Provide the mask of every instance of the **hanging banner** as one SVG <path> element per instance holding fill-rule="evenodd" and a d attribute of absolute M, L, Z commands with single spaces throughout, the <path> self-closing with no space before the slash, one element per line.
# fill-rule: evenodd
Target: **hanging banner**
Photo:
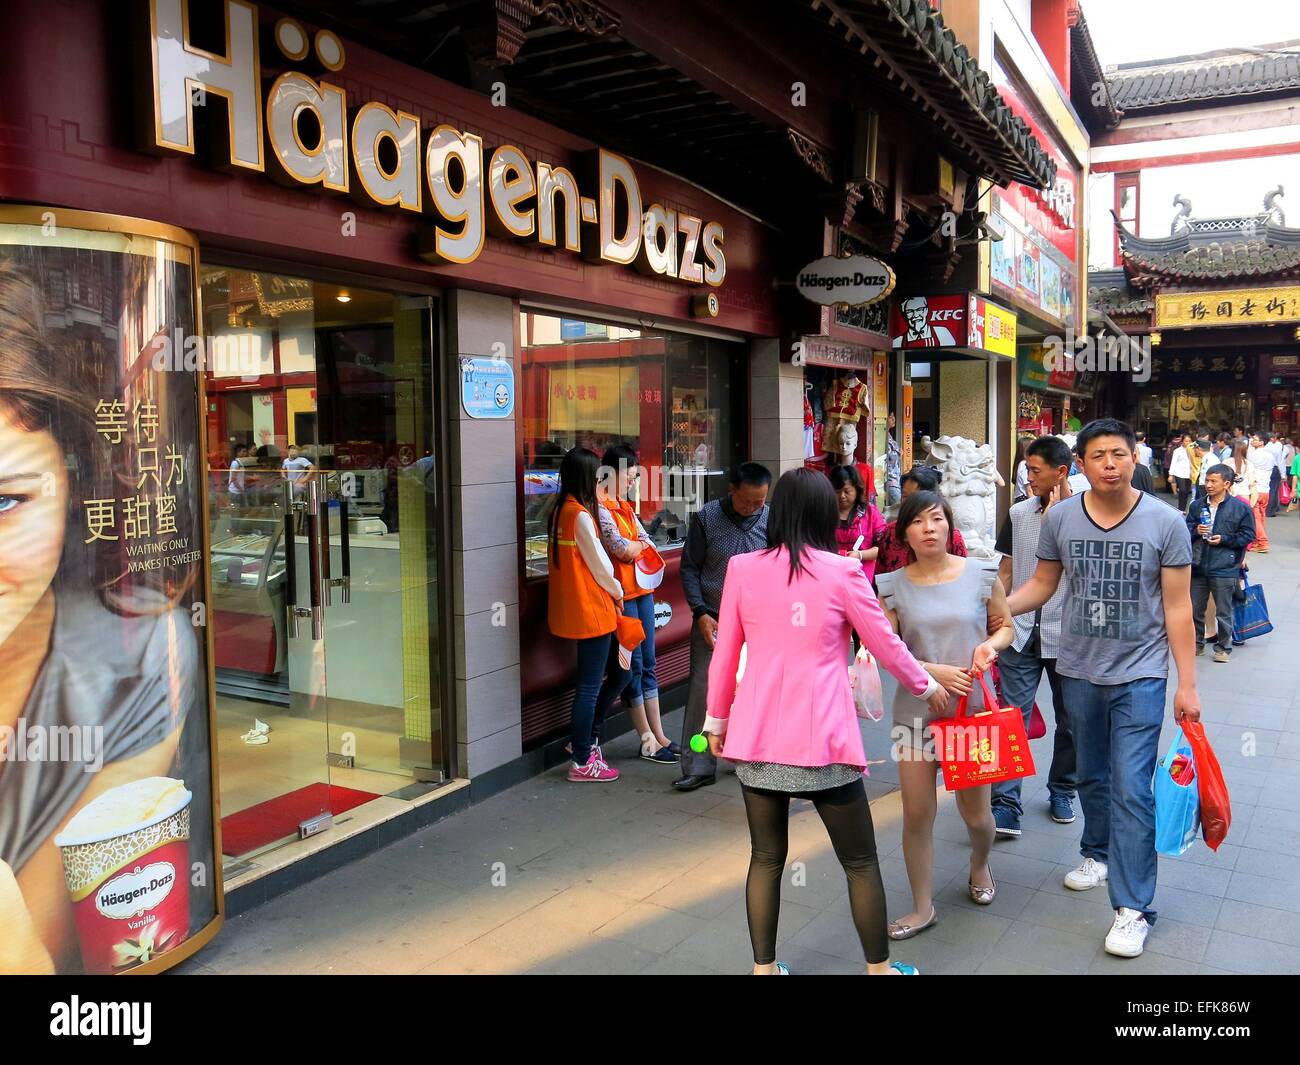
<path fill-rule="evenodd" d="M 0 677 L 0 704 L 16 709 L 16 718 L 0 718 L 0 974 L 153 972 L 187 956 L 219 928 L 221 887 L 215 833 L 210 680 L 206 614 L 207 523 L 200 431 L 200 381 L 192 360 L 196 337 L 193 241 L 178 230 L 125 220 L 76 212 L 0 207 L 0 544 L 5 579 L 0 604 L 0 654 L 9 665 Z"/>
<path fill-rule="evenodd" d="M 901 468 L 903 472 L 909 471 L 913 465 L 914 385 L 905 383 L 902 387 L 902 416 L 899 431 L 899 439 L 901 455 Z"/>

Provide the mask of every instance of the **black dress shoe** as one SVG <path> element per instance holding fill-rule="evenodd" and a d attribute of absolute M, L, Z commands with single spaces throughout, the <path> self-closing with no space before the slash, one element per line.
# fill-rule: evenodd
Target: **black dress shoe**
<path fill-rule="evenodd" d="M 680 791 L 693 791 L 700 787 L 716 784 L 716 777 L 712 775 L 687 775 L 673 782 L 673 787 Z"/>

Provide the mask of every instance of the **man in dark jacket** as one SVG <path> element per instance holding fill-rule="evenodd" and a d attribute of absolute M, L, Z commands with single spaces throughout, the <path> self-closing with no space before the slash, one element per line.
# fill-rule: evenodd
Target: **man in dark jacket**
<path fill-rule="evenodd" d="M 1229 660 L 1233 627 L 1233 601 L 1245 548 L 1255 537 L 1254 515 L 1251 508 L 1227 491 L 1236 477 L 1232 467 L 1220 463 L 1209 468 L 1204 485 L 1205 495 L 1192 506 L 1186 520 L 1192 538 L 1193 554 L 1191 590 L 1196 631 L 1197 654 L 1201 654 L 1205 646 L 1205 616 L 1209 596 L 1213 594 L 1217 626 L 1214 661 L 1222 663 Z M 1208 509 L 1209 521 L 1204 519 Z"/>
<path fill-rule="evenodd" d="M 693 615 L 690 678 L 683 727 L 681 765 L 683 776 L 672 784 L 678 791 L 690 791 L 716 782 L 717 761 L 707 748 L 702 752 L 694 752 L 689 745 L 691 737 L 702 731 L 706 715 L 707 683 L 717 629 L 717 621 L 727 564 L 732 556 L 766 548 L 767 509 L 766 500 L 773 475 L 759 463 L 743 462 L 732 471 L 728 494 L 703 506 L 691 519 L 681 559 L 680 574 L 685 597 Z"/>

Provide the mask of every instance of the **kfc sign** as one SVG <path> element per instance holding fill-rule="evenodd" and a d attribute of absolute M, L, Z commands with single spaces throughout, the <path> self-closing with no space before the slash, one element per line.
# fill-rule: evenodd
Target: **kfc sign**
<path fill-rule="evenodd" d="M 968 340 L 967 313 L 967 297 L 962 294 L 935 296 L 914 296 L 903 299 L 895 305 L 892 323 L 892 346 L 896 348 L 966 347 Z"/>
<path fill-rule="evenodd" d="M 912 296 L 900 300 L 894 309 L 892 346 L 896 348 L 923 348 L 960 347 L 987 351 L 1014 358 L 1015 354 L 1017 320 L 1014 313 L 989 301 L 976 293 L 934 296 Z"/>

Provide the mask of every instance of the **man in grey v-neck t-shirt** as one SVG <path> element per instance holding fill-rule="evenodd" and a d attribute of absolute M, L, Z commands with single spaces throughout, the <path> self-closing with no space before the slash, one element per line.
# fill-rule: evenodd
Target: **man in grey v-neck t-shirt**
<path fill-rule="evenodd" d="M 1157 915 L 1153 907 L 1156 885 L 1155 806 L 1152 786 L 1164 716 L 1170 652 L 1178 665 L 1178 688 L 1173 702 L 1176 720 L 1199 721 L 1190 587 L 1191 541 L 1181 513 L 1153 496 L 1135 490 L 1136 441 L 1131 427 L 1114 419 L 1098 419 L 1079 433 L 1075 451 L 1090 488 L 1051 507 L 1041 526 L 1035 575 L 1008 598 L 1013 614 L 1030 613 L 1047 603 L 1062 581 L 1067 582 L 1057 665 L 1077 754 L 1078 793 L 1084 816 L 1080 866 L 1065 876 L 1065 887 L 1082 892 L 1107 882 L 1116 920 L 1105 940 L 1106 952 L 1123 957 L 1138 957 Z"/>

